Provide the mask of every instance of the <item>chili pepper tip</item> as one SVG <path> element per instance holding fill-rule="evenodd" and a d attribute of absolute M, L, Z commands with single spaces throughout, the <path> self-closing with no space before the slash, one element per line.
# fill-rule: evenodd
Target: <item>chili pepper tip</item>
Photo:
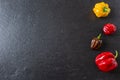
<path fill-rule="evenodd" d="M 101 33 L 96 37 L 99 39 L 101 38 Z"/>
<path fill-rule="evenodd" d="M 103 12 L 108 12 L 108 8 L 104 7 L 103 10 Z"/>
<path fill-rule="evenodd" d="M 115 56 L 116 59 L 118 56 L 118 52 L 119 51 L 115 50 L 116 55 Z"/>

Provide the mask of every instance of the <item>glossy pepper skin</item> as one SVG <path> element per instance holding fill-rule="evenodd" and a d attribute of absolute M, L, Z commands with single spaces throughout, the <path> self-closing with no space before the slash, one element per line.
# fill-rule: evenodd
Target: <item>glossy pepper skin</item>
<path fill-rule="evenodd" d="M 109 35 L 113 34 L 116 30 L 116 26 L 115 25 L 111 23 L 106 23 L 108 24 L 105 24 L 103 28 L 103 32 L 107 35 Z"/>
<path fill-rule="evenodd" d="M 104 2 L 98 2 L 100 3 L 96 3 L 93 9 L 94 14 L 95 12 L 96 17 L 101 18 L 99 17 L 104 17 L 108 16 L 111 10 L 112 9 L 110 9 L 108 4 Z"/>
<path fill-rule="evenodd" d="M 89 46 L 93 49 L 99 49 L 101 46 L 102 44 L 101 35 L 100 33 L 97 37 L 93 38 L 91 42 L 91 46 Z"/>
<path fill-rule="evenodd" d="M 103 52 L 96 57 L 95 62 L 97 66 L 99 69 L 100 70 L 104 72 L 108 72 L 113 70 L 117 68 L 118 64 L 116 60 L 117 56 L 118 56 L 118 52 L 116 50 L 116 56 L 114 56 L 111 52 L 107 51 L 109 52 Z"/>

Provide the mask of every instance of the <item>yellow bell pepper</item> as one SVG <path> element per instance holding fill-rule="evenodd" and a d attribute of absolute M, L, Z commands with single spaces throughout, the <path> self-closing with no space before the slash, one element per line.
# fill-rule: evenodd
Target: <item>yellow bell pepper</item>
<path fill-rule="evenodd" d="M 111 10 L 112 9 L 110 9 L 108 4 L 104 2 L 98 2 L 100 3 L 96 3 L 93 9 L 93 11 L 97 17 L 104 17 L 108 16 Z"/>

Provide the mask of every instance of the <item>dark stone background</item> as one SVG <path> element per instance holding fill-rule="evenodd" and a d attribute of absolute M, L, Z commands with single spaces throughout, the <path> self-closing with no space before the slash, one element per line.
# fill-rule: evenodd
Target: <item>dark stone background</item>
<path fill-rule="evenodd" d="M 118 50 L 120 53 L 120 41 L 119 43 L 120 37 L 119 29 L 120 21 L 120 0 L 105 0 L 110 6 L 112 10 L 111 14 L 106 18 L 98 18 L 93 14 L 92 9 L 95 3 L 102 0 L 0 0 L 0 80 L 120 80 L 120 65 L 116 70 L 112 72 L 106 73 L 99 71 L 94 62 L 95 57 L 102 51 L 110 51 L 114 53 L 114 50 Z M 104 44 L 100 50 L 96 51 L 90 49 L 90 42 L 92 38 L 96 36 L 100 33 L 102 33 L 102 28 L 104 24 L 109 22 L 114 23 L 118 28 L 116 33 L 110 36 L 105 36 L 103 33 L 102 37 Z M 120 55 L 117 60 L 119 65 L 120 61 Z"/>

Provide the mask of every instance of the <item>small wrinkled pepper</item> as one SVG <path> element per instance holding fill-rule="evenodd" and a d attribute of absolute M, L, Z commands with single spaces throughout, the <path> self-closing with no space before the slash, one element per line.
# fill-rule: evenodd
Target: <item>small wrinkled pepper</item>
<path fill-rule="evenodd" d="M 111 23 L 108 23 L 104 25 L 103 30 L 104 34 L 109 35 L 113 34 L 116 30 L 117 29 L 115 25 Z"/>
<path fill-rule="evenodd" d="M 116 54 L 114 57 L 113 53 L 112 53 L 108 51 L 107 52 L 103 52 L 98 55 L 95 60 L 95 62 L 97 66 L 99 69 L 100 70 L 104 72 L 108 72 L 113 70 L 117 68 L 118 64 L 116 60 L 117 56 L 118 56 L 118 52 L 116 50 Z"/>
<path fill-rule="evenodd" d="M 100 48 L 102 44 L 101 35 L 100 33 L 97 37 L 93 38 L 91 42 L 91 46 L 89 46 L 93 49 L 97 49 Z"/>
<path fill-rule="evenodd" d="M 108 4 L 104 2 L 98 2 L 100 3 L 96 3 L 93 9 L 93 11 L 98 18 L 100 17 L 104 17 L 108 16 L 111 10 L 112 9 L 110 9 Z"/>

